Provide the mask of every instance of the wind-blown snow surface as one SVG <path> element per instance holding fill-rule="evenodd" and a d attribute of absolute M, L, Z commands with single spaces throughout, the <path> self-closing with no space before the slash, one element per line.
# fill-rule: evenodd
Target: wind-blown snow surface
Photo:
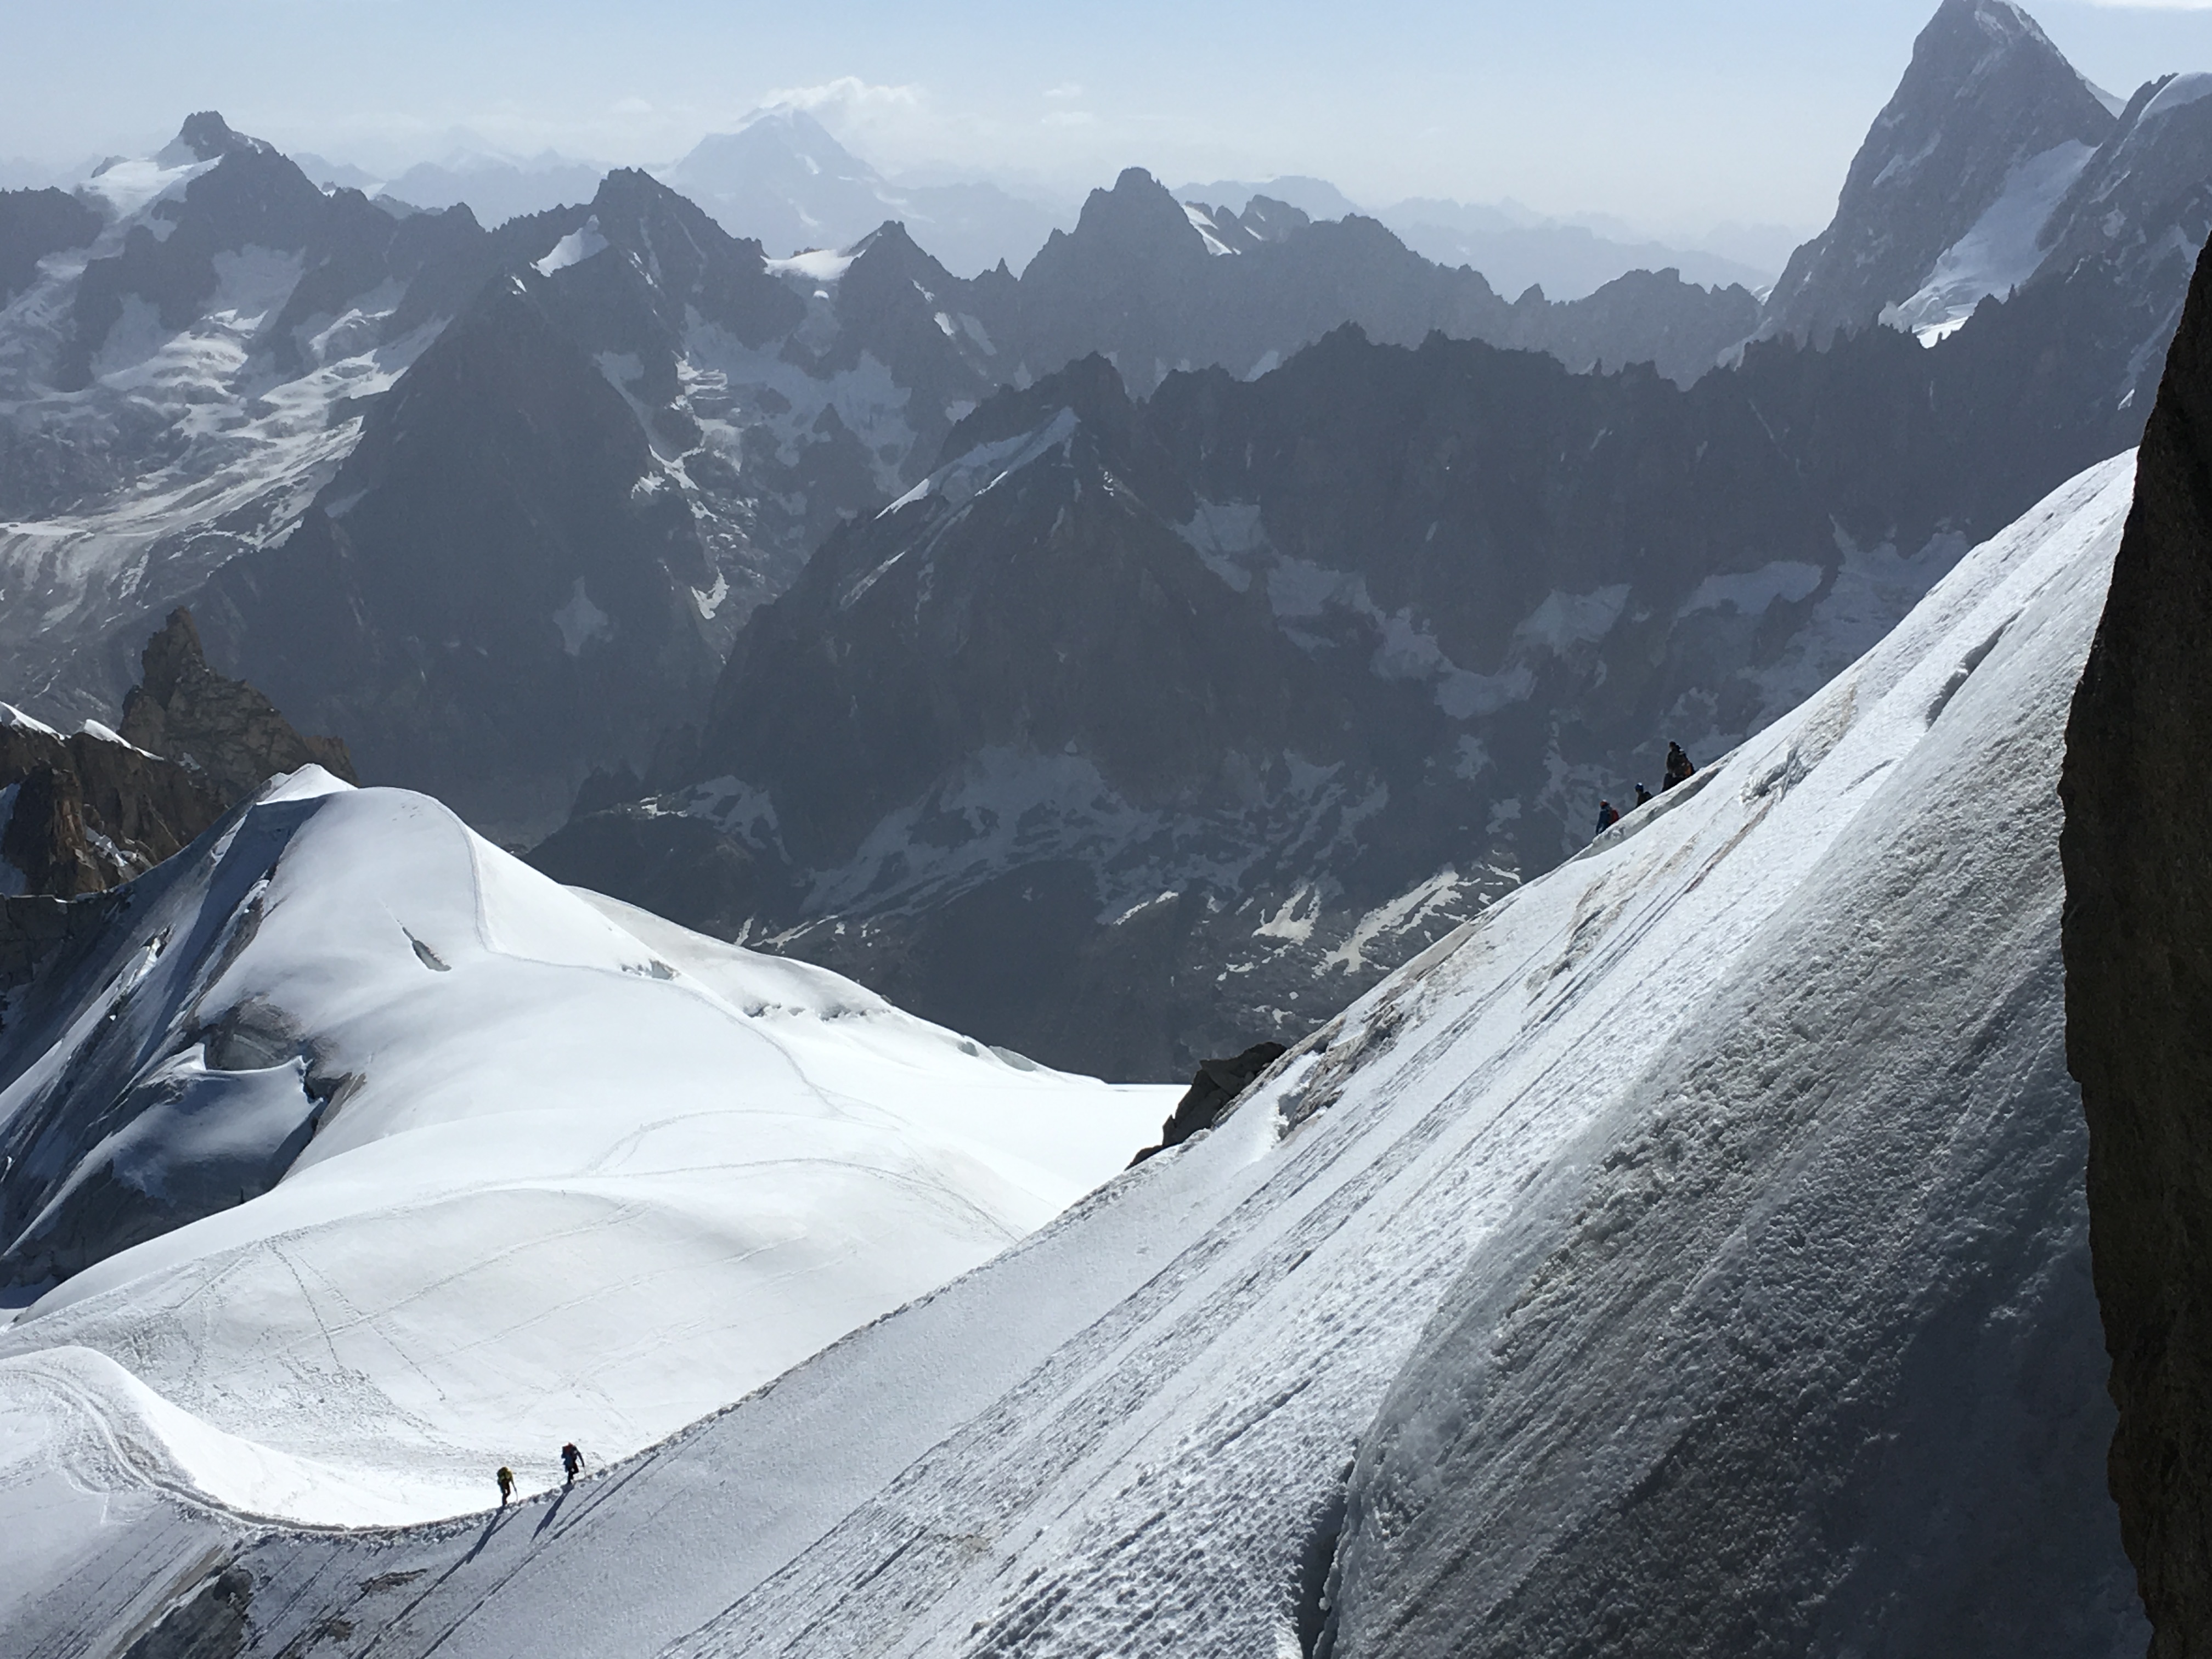
<path fill-rule="evenodd" d="M 145 1468 L 239 1510 L 319 1523 L 397 1522 L 481 1507 L 492 1468 L 512 1464 L 526 1490 L 554 1483 L 562 1441 L 616 1458 L 749 1391 L 845 1334 L 994 1255 L 1118 1170 L 1155 1134 L 1174 1090 L 1121 1090 L 1031 1066 L 905 1016 L 836 975 L 712 942 L 623 906 L 562 889 L 479 839 L 434 801 L 396 790 L 352 791 L 309 768 L 142 884 L 44 1049 L 0 1098 L 0 1125 L 27 1112 L 126 1119 L 85 1152 L 32 1232 L 100 1183 L 166 1198 L 312 1133 L 282 1180 L 262 1194 L 93 1262 L 0 1328 L 1 1485 L 33 1478 L 76 1430 L 25 1430 L 67 1401 Z M 104 1084 L 123 1074 L 163 1103 L 129 1117 Z M 270 1054 L 218 1054 L 238 1011 Z M 97 1230 L 109 1211 L 85 1202 L 74 1225 Z"/>
<path fill-rule="evenodd" d="M 2101 1474 L 2111 1419 L 2088 1268 L 2079 1100 L 2062 1064 L 2056 784 L 2063 727 L 2131 492 L 2130 457 L 2089 471 L 1962 562 L 1890 637 L 1810 703 L 1407 967 L 1281 1063 L 1218 1128 L 1124 1176 L 1007 1254 L 623 1468 L 502 1521 L 352 1538 L 261 1534 L 82 1458 L 76 1479 L 111 1495 L 106 1527 L 49 1547 L 55 1583 L 19 1620 L 25 1653 L 97 1651 L 235 1565 L 254 1585 L 245 1651 L 270 1654 L 338 1620 L 380 1654 L 1250 1654 L 1514 1651 L 2140 1653 L 2146 1638 Z"/>

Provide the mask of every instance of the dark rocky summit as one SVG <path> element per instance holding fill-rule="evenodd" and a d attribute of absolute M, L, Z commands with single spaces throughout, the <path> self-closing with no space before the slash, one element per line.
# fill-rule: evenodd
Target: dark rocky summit
<path fill-rule="evenodd" d="M 349 781 L 357 781 L 342 740 L 301 736 L 255 688 L 217 675 L 206 665 L 191 615 L 179 610 L 144 649 L 144 682 L 126 696 L 122 735 L 95 726 L 66 737 L 0 705 L 0 894 L 70 899 L 117 887 L 173 856 L 274 775 L 314 763 Z M 36 928 L 39 913 L 34 907 L 0 921 L 0 945 L 16 935 L 15 922 Z"/>
<path fill-rule="evenodd" d="M 1825 341 L 1881 322 L 1932 338 L 1963 321 L 1978 301 L 2090 277 L 2105 295 L 2106 327 L 2136 342 L 2130 389 L 2145 366 L 2154 371 L 2171 337 L 2197 252 L 2212 230 L 2212 104 L 2201 76 L 2165 76 L 2148 82 L 2123 104 L 2087 84 L 2026 13 L 2008 0 L 1946 0 L 1917 43 L 1911 68 L 1855 159 L 1831 225 L 1797 252 L 1766 301 L 1759 333 Z"/>
<path fill-rule="evenodd" d="M 125 698 L 120 733 L 130 743 L 196 770 L 228 806 L 257 791 L 270 776 L 315 763 L 349 782 L 360 781 L 342 738 L 304 735 L 295 729 L 270 699 L 249 684 L 217 674 L 207 665 L 191 611 L 179 608 L 144 648 L 143 680 Z"/>
<path fill-rule="evenodd" d="M 2121 1413 L 2108 1468 L 2160 1659 L 2212 1654 L 2212 817 L 2204 809 L 2205 777 L 2212 752 L 2212 262 L 2201 263 L 2140 453 L 2137 489 L 2103 620 L 2072 710 L 2063 780 L 2068 1058 L 2081 1087 L 2090 1131 L 2088 1186 L 2095 1278 L 2112 1365 L 2110 1388 Z"/>

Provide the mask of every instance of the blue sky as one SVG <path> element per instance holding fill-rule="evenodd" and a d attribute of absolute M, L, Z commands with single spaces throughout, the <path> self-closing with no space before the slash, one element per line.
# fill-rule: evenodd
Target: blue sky
<path fill-rule="evenodd" d="M 1730 219 L 1812 228 L 1826 221 L 1848 159 L 1900 73 L 1935 0 L 1376 0 L 1229 4 L 1187 0 L 1053 4 L 1025 0 L 766 4 L 718 0 L 0 0 L 0 155 L 58 162 L 158 143 L 191 108 L 217 106 L 238 125 L 293 148 L 385 168 L 442 151 L 459 129 L 517 152 L 550 147 L 600 162 L 661 162 L 770 96 L 799 96 L 863 155 L 881 166 L 988 173 L 1073 194 L 1133 162 L 1173 179 L 1317 173 L 1372 205 L 1416 194 L 1522 201 L 1547 212 L 1603 214 L 1680 236 Z M 2212 3 L 2124 6 L 2047 0 L 2029 8 L 2085 74 L 2121 93 L 2166 69 L 2212 69 Z"/>

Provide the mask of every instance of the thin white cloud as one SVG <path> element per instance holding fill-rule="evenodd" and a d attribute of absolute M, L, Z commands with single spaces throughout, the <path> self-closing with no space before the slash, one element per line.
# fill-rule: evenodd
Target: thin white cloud
<path fill-rule="evenodd" d="M 918 110 L 925 99 L 921 88 L 915 85 L 886 85 L 868 82 L 848 75 L 814 86 L 780 88 L 769 92 L 762 98 L 763 106 L 795 107 L 812 112 L 830 110 L 854 117 Z"/>
<path fill-rule="evenodd" d="M 2212 11 L 2212 0 L 2087 0 L 2087 3 L 2104 9 Z"/>

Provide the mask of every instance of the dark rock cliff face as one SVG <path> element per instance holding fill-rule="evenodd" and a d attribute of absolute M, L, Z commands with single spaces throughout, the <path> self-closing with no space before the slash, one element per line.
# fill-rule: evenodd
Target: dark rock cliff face
<path fill-rule="evenodd" d="M 102 220 L 95 210 L 58 189 L 0 191 L 0 303 L 13 298 L 30 283 L 40 259 L 53 252 L 88 245 L 98 234 Z"/>
<path fill-rule="evenodd" d="M 432 792 L 494 833 L 560 814 L 592 767 L 646 758 L 658 733 L 696 709 L 717 667 L 690 597 L 714 581 L 691 512 L 655 466 L 647 438 L 622 394 L 550 320 L 534 276 L 495 283 L 376 407 L 360 444 L 285 544 L 234 561 L 212 582 L 198 615 L 216 653 L 313 726 L 343 731 L 365 776 Z"/>
<path fill-rule="evenodd" d="M 2063 783 L 2068 1054 L 2091 1127 L 2088 1184 L 2094 1267 L 2120 1418 L 2110 1458 L 2110 1480 L 2161 1659 L 2212 1653 L 2212 849 L 2203 783 L 2212 748 L 2212 262 L 2201 263 L 2140 453 L 2137 490 L 2103 621 L 2071 714 Z"/>

